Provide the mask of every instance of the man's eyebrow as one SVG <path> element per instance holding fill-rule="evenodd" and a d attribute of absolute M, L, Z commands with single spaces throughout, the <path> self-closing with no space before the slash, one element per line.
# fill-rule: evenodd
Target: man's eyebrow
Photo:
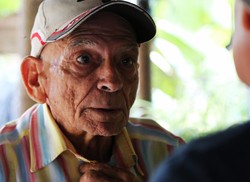
<path fill-rule="evenodd" d="M 73 40 L 70 44 L 69 43 L 70 47 L 85 46 L 95 46 L 97 44 L 94 40 L 86 39 L 83 39 L 79 40 Z"/>

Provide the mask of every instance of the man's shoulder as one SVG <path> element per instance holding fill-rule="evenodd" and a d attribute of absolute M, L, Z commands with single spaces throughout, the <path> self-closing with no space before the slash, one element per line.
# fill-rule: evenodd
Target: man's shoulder
<path fill-rule="evenodd" d="M 7 122 L 7 123 L 0 128 L 0 145 L 9 144 L 18 144 L 18 140 L 19 142 L 24 136 L 28 135 L 29 131 L 30 120 L 31 117 L 37 109 L 39 105 L 35 105 L 27 110 L 21 117 L 15 120 Z"/>
<path fill-rule="evenodd" d="M 8 122 L 4 125 L 1 127 L 0 132 L 0 145 L 5 143 L 10 139 L 7 139 L 11 137 L 12 139 L 14 134 L 15 135 L 17 134 L 17 130 L 16 129 L 17 125 L 16 121 L 11 121 L 9 122 Z"/>
<path fill-rule="evenodd" d="M 175 146 L 179 146 L 179 145 L 184 143 L 184 140 L 180 137 L 176 135 L 164 128 L 155 121 L 151 119 L 147 118 L 130 118 L 127 126 L 128 132 L 131 138 L 142 140 L 146 140 L 148 141 L 165 143 L 166 144 Z"/>

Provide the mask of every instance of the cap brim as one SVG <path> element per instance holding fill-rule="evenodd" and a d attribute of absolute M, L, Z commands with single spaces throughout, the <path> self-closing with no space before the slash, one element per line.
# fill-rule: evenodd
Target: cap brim
<path fill-rule="evenodd" d="M 135 31 L 137 38 L 137 42 L 140 43 L 146 42 L 154 37 L 156 33 L 156 27 L 154 22 L 150 15 L 144 10 L 141 8 L 131 3 L 123 1 L 112 1 L 99 6 L 94 8 L 86 12 L 84 12 L 68 22 L 62 27 L 57 31 L 52 34 L 52 35 L 48 37 L 47 42 L 52 42 L 68 35 L 83 22 L 85 21 L 93 15 L 99 12 L 104 11 L 111 12 L 121 16 L 122 17 L 127 20 L 131 24 Z"/>

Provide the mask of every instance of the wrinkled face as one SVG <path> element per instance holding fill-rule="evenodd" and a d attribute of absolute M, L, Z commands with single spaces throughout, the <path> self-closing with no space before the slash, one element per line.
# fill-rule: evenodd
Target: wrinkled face
<path fill-rule="evenodd" d="M 84 132 L 95 135 L 110 136 L 119 133 L 127 123 L 130 109 L 135 99 L 138 83 L 138 65 L 137 61 L 138 53 L 138 46 L 133 30 L 127 22 L 120 17 L 109 13 L 99 13 L 78 27 L 75 31 L 65 38 L 49 44 L 45 47 L 41 55 L 44 65 L 44 79 L 43 83 L 44 89 L 47 95 L 47 101 L 53 116 L 60 126 L 69 133 L 77 135 Z"/>

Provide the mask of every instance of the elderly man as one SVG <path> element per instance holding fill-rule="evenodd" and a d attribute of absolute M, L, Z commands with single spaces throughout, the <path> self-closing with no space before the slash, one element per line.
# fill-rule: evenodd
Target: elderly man
<path fill-rule="evenodd" d="M 181 138 L 175 136 L 163 129 L 153 121 L 142 119 L 129 119 L 129 111 L 135 99 L 138 83 L 138 49 L 140 44 L 153 38 L 156 32 L 153 20 L 144 10 L 133 4 L 123 1 L 85 0 L 44 0 L 39 7 L 31 35 L 31 55 L 24 58 L 21 67 L 23 82 L 30 97 L 39 103 L 32 107 L 17 120 L 7 124 L 0 130 L 0 181 L 131 181 L 146 181 L 160 161 L 165 157 L 176 147 L 183 142 Z"/>
<path fill-rule="evenodd" d="M 155 182 L 232 182 L 246 182 L 250 180 L 250 122 L 248 122 L 208 136 L 195 140 L 178 150 L 170 159 L 166 159 L 165 161 L 150 181 Z M 250 86 L 250 0 L 235 0 L 235 32 L 233 38 L 233 49 L 235 65 L 239 78 L 248 86 Z"/>

